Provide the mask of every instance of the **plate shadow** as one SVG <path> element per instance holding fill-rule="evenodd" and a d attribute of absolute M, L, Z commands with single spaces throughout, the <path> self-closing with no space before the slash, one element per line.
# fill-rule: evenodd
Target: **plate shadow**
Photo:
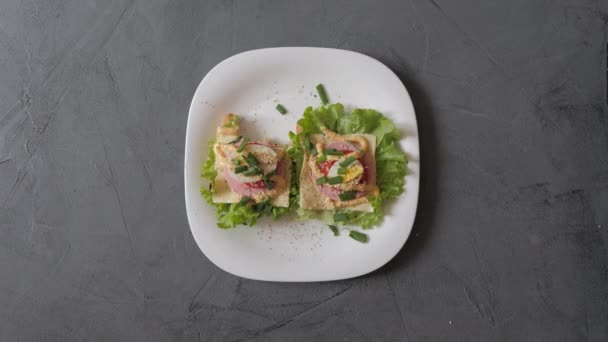
<path fill-rule="evenodd" d="M 409 92 L 415 111 L 418 125 L 420 152 L 420 189 L 418 203 L 414 225 L 406 243 L 394 258 L 381 268 L 363 277 L 373 277 L 377 275 L 385 275 L 406 267 L 415 260 L 432 237 L 433 222 L 435 217 L 438 198 L 438 189 L 437 185 L 440 168 L 437 149 L 437 140 L 434 122 L 434 114 L 428 94 L 417 79 L 415 74 L 408 72 L 401 61 L 393 61 L 392 59 L 373 56 L 386 65 L 398 76 Z"/>

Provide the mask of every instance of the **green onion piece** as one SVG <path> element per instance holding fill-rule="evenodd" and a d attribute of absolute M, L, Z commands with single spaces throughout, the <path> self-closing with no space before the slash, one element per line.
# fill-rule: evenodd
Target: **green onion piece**
<path fill-rule="evenodd" d="M 269 179 L 275 175 L 276 175 L 276 169 L 273 170 L 264 175 L 265 180 L 266 179 Z"/>
<path fill-rule="evenodd" d="M 224 124 L 223 127 L 225 127 L 238 128 L 239 118 L 238 116 L 234 115 L 230 115 L 229 120 L 229 121 Z"/>
<path fill-rule="evenodd" d="M 233 159 L 233 163 L 235 166 L 239 166 L 240 164 L 240 160 L 238 159 Z"/>
<path fill-rule="evenodd" d="M 335 176 L 337 177 L 328 178 L 327 182 L 329 183 L 327 184 L 333 185 L 342 183 L 342 177 L 340 176 Z"/>
<path fill-rule="evenodd" d="M 266 197 L 265 199 L 257 204 L 256 203 L 255 209 L 258 211 L 260 211 L 266 214 L 270 213 L 272 209 L 272 207 L 270 204 L 270 198 Z"/>
<path fill-rule="evenodd" d="M 257 175 L 261 174 L 261 170 L 259 168 L 253 167 L 243 173 L 244 176 L 250 176 Z"/>
<path fill-rule="evenodd" d="M 241 173 L 246 171 L 248 168 L 247 166 L 243 165 L 241 166 L 239 166 L 235 168 L 235 174 Z"/>
<path fill-rule="evenodd" d="M 296 137 L 296 134 L 294 132 L 290 131 L 289 130 L 288 135 L 289 139 L 292 140 Z"/>
<path fill-rule="evenodd" d="M 305 146 L 307 150 L 312 150 L 313 148 L 313 146 L 310 139 L 310 135 L 308 134 L 306 134 L 305 137 Z"/>
<path fill-rule="evenodd" d="M 244 197 L 246 196 L 242 197 L 240 201 L 239 202 L 240 205 L 245 205 L 249 203 L 250 199 L 249 197 Z"/>
<path fill-rule="evenodd" d="M 343 222 L 348 220 L 348 214 L 344 212 L 337 212 L 339 213 L 335 213 L 333 217 L 335 222 Z"/>
<path fill-rule="evenodd" d="M 237 150 L 239 153 L 242 152 L 248 143 L 250 139 L 247 137 L 244 138 L 244 139 Z"/>
<path fill-rule="evenodd" d="M 320 177 L 316 179 L 316 183 L 317 185 L 321 185 L 326 183 L 328 182 L 328 178 L 325 176 L 321 176 L 323 177 Z"/>
<path fill-rule="evenodd" d="M 319 95 L 321 101 L 323 105 L 327 104 L 329 102 L 328 99 L 324 86 L 322 84 L 318 84 L 316 87 L 316 89 Z"/>
<path fill-rule="evenodd" d="M 265 181 L 265 188 L 269 190 L 273 189 L 275 185 L 275 183 L 273 181 L 269 180 L 267 181 Z"/>
<path fill-rule="evenodd" d="M 326 162 L 327 156 L 324 154 L 323 154 L 317 158 L 317 162 L 320 163 L 324 162 L 325 160 Z"/>
<path fill-rule="evenodd" d="M 239 136 L 233 140 L 228 143 L 230 144 L 235 144 L 239 142 L 243 137 L 241 136 Z"/>
<path fill-rule="evenodd" d="M 337 226 L 333 225 L 329 225 L 329 229 L 330 228 L 334 235 L 335 236 L 339 236 L 339 231 Z"/>
<path fill-rule="evenodd" d="M 352 230 L 349 232 L 349 236 L 355 240 L 362 243 L 367 243 L 368 241 L 368 237 L 366 234 L 356 231 Z"/>
<path fill-rule="evenodd" d="M 355 198 L 357 193 L 354 191 L 345 191 L 338 195 L 341 201 L 346 201 L 351 200 Z"/>
<path fill-rule="evenodd" d="M 316 156 L 318 153 L 317 149 L 313 147 L 311 150 L 311 154 L 314 156 Z"/>
<path fill-rule="evenodd" d="M 283 115 L 287 113 L 287 110 L 283 105 L 279 104 L 276 106 L 276 110 L 282 114 L 283 114 Z"/>
<path fill-rule="evenodd" d="M 330 155 L 340 156 L 344 155 L 344 153 L 343 151 L 339 151 L 334 149 L 325 149 L 324 152 L 325 154 Z"/>
<path fill-rule="evenodd" d="M 353 156 L 349 156 L 341 162 L 340 163 L 339 165 L 343 167 L 347 167 L 348 166 L 357 159 Z"/>
<path fill-rule="evenodd" d="M 346 174 L 346 169 L 345 169 L 341 167 L 339 168 L 338 168 L 337 172 L 339 175 L 343 175 Z"/>
<path fill-rule="evenodd" d="M 245 158 L 247 162 L 250 166 L 259 166 L 259 162 L 257 158 L 251 153 L 249 153 Z"/>

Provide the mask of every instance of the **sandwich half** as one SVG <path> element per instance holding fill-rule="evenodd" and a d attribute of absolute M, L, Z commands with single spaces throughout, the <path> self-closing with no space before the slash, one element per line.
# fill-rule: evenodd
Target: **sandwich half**
<path fill-rule="evenodd" d="M 276 218 L 290 211 L 291 174 L 292 162 L 288 157 L 284 146 L 273 143 L 267 140 L 253 141 L 241 134 L 238 116 L 229 113 L 224 119 L 223 123 L 218 127 L 215 141 L 210 144 L 209 156 L 203 167 L 201 176 L 209 181 L 209 185 L 201 188 L 201 193 L 217 210 L 218 226 L 222 228 L 231 228 L 240 224 L 249 225 L 254 225 L 260 216 L 270 215 Z"/>
<path fill-rule="evenodd" d="M 295 160 L 300 185 L 298 198 L 300 206 L 297 211 L 298 220 L 314 219 L 323 221 L 331 225 L 341 225 L 358 226 L 366 229 L 380 224 L 384 217 L 383 204 L 404 192 L 405 178 L 407 171 L 407 158 L 399 146 L 400 132 L 392 121 L 381 113 L 372 109 L 363 109 L 357 108 L 347 111 L 341 103 L 306 108 L 302 117 L 298 120 L 295 133 L 289 133 L 292 144 L 288 151 L 291 159 Z"/>

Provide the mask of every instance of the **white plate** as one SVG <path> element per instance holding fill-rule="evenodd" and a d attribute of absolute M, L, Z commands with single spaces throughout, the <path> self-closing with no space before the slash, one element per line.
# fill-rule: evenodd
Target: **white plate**
<path fill-rule="evenodd" d="M 415 218 L 419 187 L 419 145 L 416 118 L 410 98 L 404 86 L 395 74 L 379 61 L 359 53 L 343 50 L 320 48 L 292 47 L 255 50 L 238 54 L 221 62 L 206 75 L 197 89 L 191 104 L 187 127 L 185 154 L 185 191 L 187 214 L 193 236 L 203 253 L 220 268 L 230 273 L 246 278 L 273 281 L 325 281 L 356 277 L 370 272 L 382 266 L 395 256 L 407 240 Z M 403 133 L 403 138 L 400 142 L 409 159 L 406 192 L 394 202 L 387 205 L 383 225 L 367 231 L 369 242 L 363 245 L 348 237 L 348 231 L 342 231 L 341 236 L 335 237 L 325 224 L 316 221 L 298 222 L 293 219 L 274 221 L 265 218 L 255 226 L 224 230 L 217 227 L 214 209 L 204 201 L 198 191 L 204 183 L 199 176 L 201 166 L 207 157 L 207 142 L 215 137 L 215 130 L 225 113 L 235 113 L 242 117 L 242 125 L 246 134 L 254 139 L 266 137 L 281 143 L 288 143 L 287 133 L 294 128 L 305 107 L 320 105 L 314 86 L 320 83 L 324 84 L 331 102 L 341 102 L 347 107 L 362 107 L 377 109 L 393 120 Z M 275 109 L 277 102 L 283 104 L 290 112 L 282 116 Z"/>

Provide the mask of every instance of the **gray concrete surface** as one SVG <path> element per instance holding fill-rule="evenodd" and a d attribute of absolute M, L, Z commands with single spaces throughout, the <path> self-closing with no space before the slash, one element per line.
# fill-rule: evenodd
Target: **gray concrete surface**
<path fill-rule="evenodd" d="M 15 341 L 608 341 L 608 131 L 606 73 L 607 1 L 457 1 L 437 0 L 387 1 L 152 1 L 4 0 L 0 2 L 0 341 Z M 326 283 L 284 284 L 243 280 L 220 271 L 200 253 L 189 231 L 183 199 L 183 154 L 187 112 L 194 89 L 211 66 L 239 51 L 272 46 L 329 46 L 364 52 L 386 63 L 400 76 L 412 94 L 420 124 L 424 183 L 414 232 L 402 252 L 383 269 L 358 279 Z"/>

